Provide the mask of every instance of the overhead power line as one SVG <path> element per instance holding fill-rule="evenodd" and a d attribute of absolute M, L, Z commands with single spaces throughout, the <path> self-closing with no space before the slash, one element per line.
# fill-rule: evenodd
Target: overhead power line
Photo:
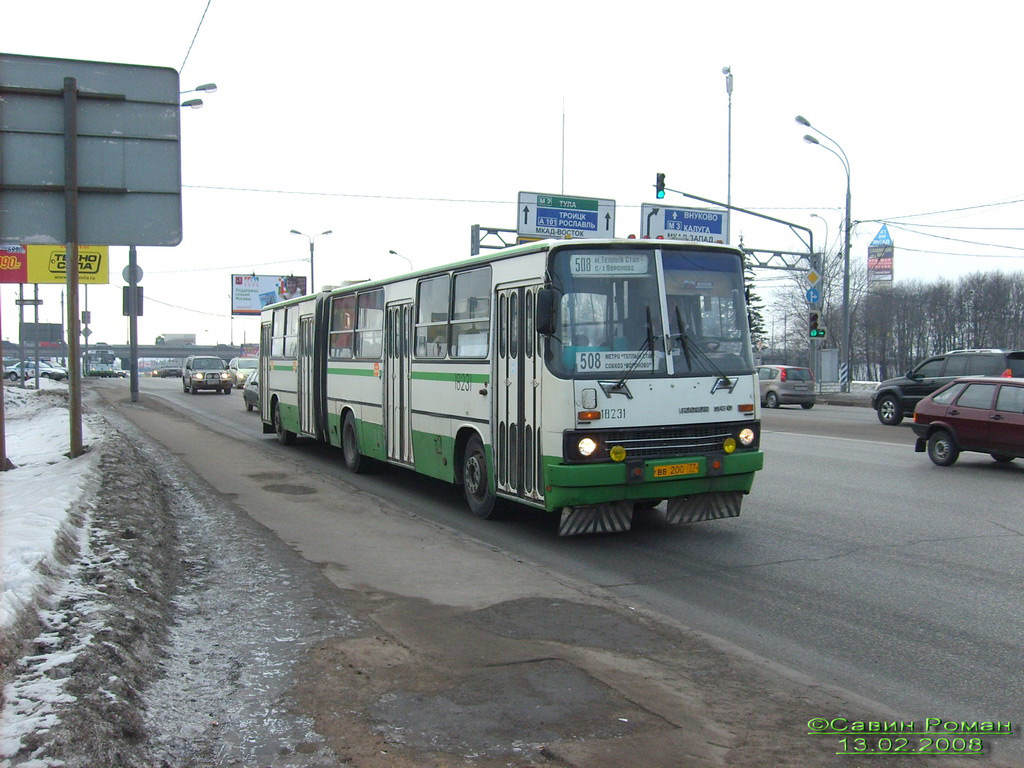
<path fill-rule="evenodd" d="M 208 1 L 193 37 L 191 41 L 181 66 L 179 69 L 179 75 L 184 69 L 185 65 L 193 47 L 200 30 L 205 19 L 206 14 L 213 0 L 208 0 Z"/>
<path fill-rule="evenodd" d="M 188 312 L 220 318 L 231 317 L 229 315 L 207 312 L 165 302 L 159 300 L 147 295 L 145 301 Z"/>
<path fill-rule="evenodd" d="M 1024 202 L 1024 198 L 993 203 L 950 209 L 921 213 L 898 216 L 892 216 L 878 219 L 860 220 L 866 223 L 888 223 L 896 220 L 921 217 L 954 213 L 998 207 L 1016 204 Z"/>
<path fill-rule="evenodd" d="M 952 242 L 995 248 L 999 248 L 1020 251 L 1024 251 L 1024 247 L 997 244 L 973 241 L 925 232 L 917 232 L 899 223 L 889 222 L 889 225 L 896 229 L 920 236 L 925 237 Z"/>

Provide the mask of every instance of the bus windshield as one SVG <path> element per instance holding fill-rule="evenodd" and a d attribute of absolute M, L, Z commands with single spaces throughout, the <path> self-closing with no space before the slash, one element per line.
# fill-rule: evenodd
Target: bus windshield
<path fill-rule="evenodd" d="M 555 250 L 551 265 L 552 285 L 560 295 L 556 334 L 548 339 L 548 364 L 555 375 L 576 378 L 645 378 L 751 374 L 753 367 L 745 304 L 741 261 L 735 254 L 675 246 L 653 246 L 646 248 L 589 249 L 585 247 Z"/>

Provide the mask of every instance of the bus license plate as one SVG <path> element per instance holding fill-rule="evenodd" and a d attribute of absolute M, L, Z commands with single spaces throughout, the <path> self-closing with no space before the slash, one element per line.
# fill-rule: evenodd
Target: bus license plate
<path fill-rule="evenodd" d="M 695 462 L 659 466 L 655 467 L 653 473 L 653 477 L 668 477 L 680 475 L 697 474 L 699 471 L 699 463 Z"/>

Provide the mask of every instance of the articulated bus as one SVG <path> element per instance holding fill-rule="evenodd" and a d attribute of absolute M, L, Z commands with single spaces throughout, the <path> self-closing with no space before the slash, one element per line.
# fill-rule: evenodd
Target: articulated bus
<path fill-rule="evenodd" d="M 508 500 L 560 515 L 560 535 L 629 530 L 634 510 L 665 503 L 668 522 L 680 523 L 736 517 L 763 461 L 760 445 L 760 405 L 749 337 L 741 251 L 729 246 L 665 240 L 543 240 L 386 280 L 366 282 L 268 306 L 261 311 L 260 410 L 265 432 L 287 445 L 300 435 L 339 447 L 348 470 L 362 472 L 381 461 L 460 485 L 473 514 L 488 519 Z"/>

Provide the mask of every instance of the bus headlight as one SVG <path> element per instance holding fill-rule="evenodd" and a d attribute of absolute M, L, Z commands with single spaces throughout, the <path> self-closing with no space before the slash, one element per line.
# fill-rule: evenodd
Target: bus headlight
<path fill-rule="evenodd" d="M 577 450 L 582 457 L 589 457 L 598 449 L 598 443 L 590 437 L 586 437 L 578 441 Z"/>
<path fill-rule="evenodd" d="M 754 443 L 756 436 L 754 430 L 747 428 L 743 428 L 738 434 L 738 438 L 741 445 L 748 447 Z"/>

